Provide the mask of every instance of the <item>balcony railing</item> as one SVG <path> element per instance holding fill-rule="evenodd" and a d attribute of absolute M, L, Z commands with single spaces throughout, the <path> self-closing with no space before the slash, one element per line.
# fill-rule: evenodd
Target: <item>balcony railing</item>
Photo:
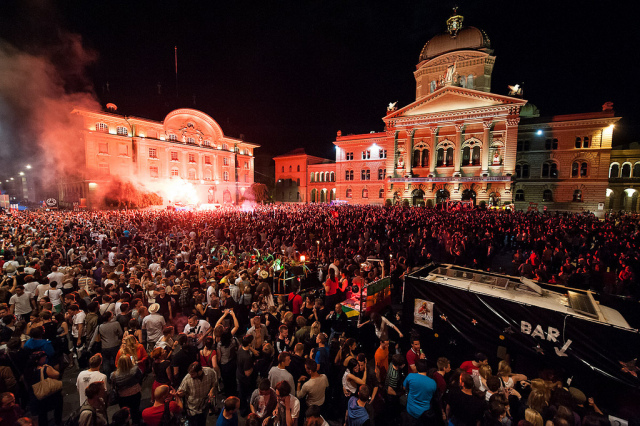
<path fill-rule="evenodd" d="M 390 182 L 396 183 L 403 182 L 509 182 L 512 180 L 510 176 L 490 176 L 486 177 L 476 176 L 470 177 L 419 177 L 397 178 L 391 178 Z"/>

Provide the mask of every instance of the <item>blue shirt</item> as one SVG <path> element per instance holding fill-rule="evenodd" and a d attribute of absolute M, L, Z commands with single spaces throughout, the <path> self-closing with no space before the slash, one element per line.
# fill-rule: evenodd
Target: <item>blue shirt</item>
<path fill-rule="evenodd" d="M 238 426 L 238 413 L 237 411 L 233 414 L 231 419 L 226 419 L 223 414 L 223 412 L 220 413 L 218 417 L 216 422 L 216 426 Z"/>
<path fill-rule="evenodd" d="M 408 414 L 417 419 L 426 411 L 430 410 L 430 405 L 431 399 L 437 388 L 436 382 L 432 379 L 426 376 L 416 373 L 410 373 L 404 381 L 403 385 L 407 392 L 407 406 L 406 406 Z"/>

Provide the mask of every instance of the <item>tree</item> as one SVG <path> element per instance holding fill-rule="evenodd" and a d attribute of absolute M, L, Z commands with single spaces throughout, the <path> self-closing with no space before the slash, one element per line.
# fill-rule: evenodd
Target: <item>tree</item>
<path fill-rule="evenodd" d="M 268 187 L 264 184 L 256 182 L 252 184 L 250 189 L 253 194 L 256 203 L 263 203 L 268 200 L 269 196 L 269 192 Z"/>

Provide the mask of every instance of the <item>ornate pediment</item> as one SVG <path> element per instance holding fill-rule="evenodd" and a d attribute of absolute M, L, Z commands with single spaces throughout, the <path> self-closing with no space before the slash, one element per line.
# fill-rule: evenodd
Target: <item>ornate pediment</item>
<path fill-rule="evenodd" d="M 445 111 L 475 110 L 499 106 L 512 107 L 518 108 L 527 102 L 521 99 L 513 98 L 475 90 L 452 86 L 447 86 L 403 108 L 388 115 L 384 118 L 397 118 L 447 112 Z"/>

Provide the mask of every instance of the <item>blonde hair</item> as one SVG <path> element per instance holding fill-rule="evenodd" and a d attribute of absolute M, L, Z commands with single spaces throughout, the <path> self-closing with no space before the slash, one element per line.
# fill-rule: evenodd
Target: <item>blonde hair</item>
<path fill-rule="evenodd" d="M 288 323 L 292 321 L 293 321 L 293 314 L 291 311 L 287 311 L 284 315 L 282 322 L 283 323 Z"/>
<path fill-rule="evenodd" d="M 527 404 L 529 408 L 541 413 L 548 404 L 548 396 L 542 391 L 533 389 L 528 398 Z"/>
<path fill-rule="evenodd" d="M 532 392 L 537 391 L 544 394 L 547 401 L 550 399 L 551 391 L 549 384 L 542 379 L 538 378 L 534 378 L 536 379 L 532 379 L 530 384 L 531 386 Z"/>
<path fill-rule="evenodd" d="M 492 370 L 491 366 L 482 364 L 484 365 L 480 365 L 479 369 L 479 373 L 481 377 L 485 379 L 485 380 L 492 375 Z"/>
<path fill-rule="evenodd" d="M 501 360 L 498 365 L 498 376 L 511 376 L 512 372 L 508 362 L 505 360 Z"/>
<path fill-rule="evenodd" d="M 543 426 L 543 420 L 541 414 L 537 411 L 533 409 L 529 408 L 528 407 L 525 411 L 525 420 L 529 422 L 535 426 Z"/>
<path fill-rule="evenodd" d="M 117 365 L 117 373 L 122 374 L 128 373 L 134 366 L 134 365 L 130 357 L 125 355 L 126 354 L 122 354 L 118 360 Z"/>
<path fill-rule="evenodd" d="M 319 321 L 315 321 L 311 326 L 311 334 L 314 336 L 318 335 L 320 333 L 321 329 L 321 324 Z"/>
<path fill-rule="evenodd" d="M 133 357 L 137 363 L 137 353 L 138 341 L 134 335 L 129 335 L 123 339 L 122 348 L 122 354 L 121 359 L 124 355 Z"/>

